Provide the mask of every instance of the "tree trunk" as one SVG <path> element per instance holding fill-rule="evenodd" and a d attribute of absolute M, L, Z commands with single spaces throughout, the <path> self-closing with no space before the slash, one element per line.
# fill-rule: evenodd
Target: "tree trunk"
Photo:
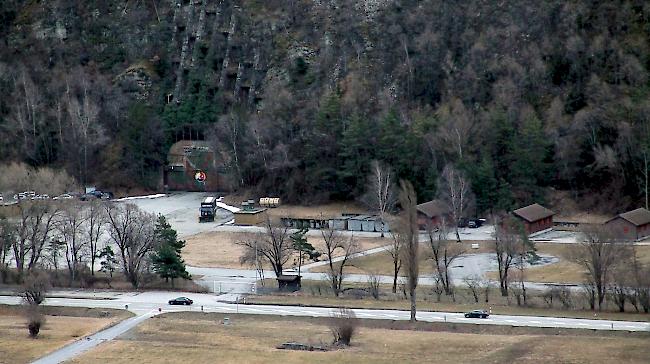
<path fill-rule="evenodd" d="M 410 310 L 410 322 L 416 322 L 416 292 L 415 288 L 412 287 L 410 290 L 410 301 L 411 305 Z"/>

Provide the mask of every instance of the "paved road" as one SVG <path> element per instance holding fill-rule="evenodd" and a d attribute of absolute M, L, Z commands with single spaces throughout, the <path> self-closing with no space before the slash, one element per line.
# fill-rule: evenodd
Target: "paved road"
<path fill-rule="evenodd" d="M 133 328 L 145 320 L 159 314 L 158 310 L 153 310 L 148 313 L 143 314 L 125 320 L 114 326 L 81 339 L 54 352 L 49 354 L 32 363 L 34 364 L 57 364 L 71 359 L 91 349 L 100 344 L 111 340 Z"/>
<path fill-rule="evenodd" d="M 167 306 L 168 300 L 181 294 L 174 292 L 139 292 L 117 294 L 111 292 L 112 299 L 100 299 L 84 298 L 84 292 L 76 292 L 76 298 L 48 298 L 43 304 L 54 306 L 127 309 L 139 315 L 128 319 L 112 327 L 76 341 L 34 362 L 40 364 L 57 364 L 75 357 L 104 342 L 109 341 L 128 331 L 147 319 L 161 313 L 170 312 L 210 312 L 230 314 L 249 314 L 310 317 L 330 317 L 333 312 L 332 308 L 228 303 L 221 301 L 230 299 L 234 297 L 186 293 L 182 294 L 195 300 L 193 306 Z M 419 321 L 432 322 L 465 323 L 491 325 L 601 330 L 606 331 L 643 331 L 650 332 L 650 323 L 645 322 L 579 319 L 552 317 L 493 315 L 486 319 L 477 319 L 465 318 L 462 313 L 420 311 L 416 316 Z M 411 314 L 407 311 L 397 310 L 353 309 L 356 317 L 364 319 L 408 320 Z M 0 296 L 0 304 L 21 304 L 20 296 Z M 87 292 L 86 297 L 90 296 L 92 292 Z"/>
<path fill-rule="evenodd" d="M 219 302 L 225 298 L 217 295 L 169 292 L 158 292 L 128 293 L 116 296 L 114 300 L 103 300 L 72 298 L 49 298 L 45 301 L 45 305 L 124 309 L 127 304 L 129 310 L 143 317 L 155 314 L 159 307 L 163 312 L 191 311 L 198 312 L 202 310 L 206 312 L 256 314 L 291 316 L 329 317 L 332 312 L 332 308 L 270 305 L 249 305 Z M 466 319 L 461 313 L 443 312 L 424 312 L 420 311 L 417 317 L 419 321 L 432 322 L 467 323 L 491 325 L 546 327 L 625 331 L 650 331 L 650 323 L 645 322 L 581 319 L 576 319 L 553 317 L 494 315 L 487 319 Z M 393 310 L 353 309 L 358 318 L 375 319 L 408 320 L 409 316 L 409 311 Z M 191 297 L 196 302 L 191 306 L 167 306 L 167 300 L 180 295 Z M 0 297 L 0 304 L 20 304 L 20 298 L 11 296 Z"/>

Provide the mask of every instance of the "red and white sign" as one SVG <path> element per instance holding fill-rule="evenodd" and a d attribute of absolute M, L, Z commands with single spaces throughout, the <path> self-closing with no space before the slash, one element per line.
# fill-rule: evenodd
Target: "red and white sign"
<path fill-rule="evenodd" d="M 206 176 L 205 172 L 201 171 L 202 170 L 197 170 L 195 173 L 194 177 L 197 182 L 203 182 L 206 180 Z"/>

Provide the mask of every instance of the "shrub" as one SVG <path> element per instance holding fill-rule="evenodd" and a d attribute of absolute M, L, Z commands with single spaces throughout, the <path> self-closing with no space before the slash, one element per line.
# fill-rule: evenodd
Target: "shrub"
<path fill-rule="evenodd" d="M 29 336 L 32 338 L 36 338 L 40 332 L 40 328 L 45 324 L 45 318 L 40 311 L 38 306 L 34 305 L 27 305 L 26 307 L 27 329 L 28 327 Z"/>
<path fill-rule="evenodd" d="M 30 305 L 39 305 L 45 300 L 45 296 L 50 287 L 49 278 L 45 273 L 34 271 L 29 274 L 25 279 L 22 285 L 20 293 L 26 303 Z"/>
<path fill-rule="evenodd" d="M 340 308 L 331 314 L 330 327 L 333 337 L 333 344 L 345 346 L 349 346 L 358 326 L 358 322 L 353 311 L 347 308 Z"/>

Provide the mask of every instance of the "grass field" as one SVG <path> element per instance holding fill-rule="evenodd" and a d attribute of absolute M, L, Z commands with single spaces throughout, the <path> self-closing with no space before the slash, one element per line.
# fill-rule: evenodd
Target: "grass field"
<path fill-rule="evenodd" d="M 326 319 L 235 315 L 229 315 L 229 325 L 222 325 L 223 314 L 180 313 L 162 315 L 147 321 L 115 341 L 102 345 L 72 361 L 74 363 L 170 363 L 187 362 L 204 363 L 211 362 L 244 364 L 249 363 L 406 363 L 599 363 L 646 363 L 650 350 L 645 335 L 610 335 L 586 331 L 522 330 L 507 328 L 489 328 L 486 333 L 472 325 L 438 325 L 423 323 L 412 325 L 387 321 L 363 320 L 351 347 L 325 352 L 291 351 L 274 349 L 279 344 L 290 341 L 327 346 L 331 341 Z"/>
<path fill-rule="evenodd" d="M 0 306 L 0 363 L 14 364 L 19 363 L 27 363 L 84 336 L 98 331 L 102 328 L 131 316 L 127 311 L 113 310 L 58 307 L 43 307 L 46 320 L 45 324 L 41 329 L 39 335 L 36 339 L 29 338 L 25 319 L 21 314 L 20 308 L 16 306 Z M 102 317 L 102 311 L 107 312 L 108 316 Z"/>
<path fill-rule="evenodd" d="M 246 239 L 250 237 L 250 233 L 216 232 L 209 232 L 195 235 L 186 238 L 186 245 L 183 251 L 183 257 L 188 265 L 200 267 L 244 268 L 240 263 L 239 259 L 245 249 L 235 243 Z M 366 250 L 385 245 L 390 243 L 387 238 L 356 238 L 359 245 L 359 250 Z M 324 247 L 323 239 L 317 236 L 309 236 L 308 240 L 318 251 L 323 251 Z M 291 268 L 288 264 L 286 268 Z"/>
<path fill-rule="evenodd" d="M 627 312 L 619 313 L 612 303 L 607 310 L 599 311 L 595 316 L 593 311 L 586 309 L 586 304 L 582 305 L 580 297 L 573 297 L 576 307 L 567 310 L 557 303 L 553 307 L 549 307 L 537 296 L 529 298 L 529 306 L 517 306 L 511 297 L 510 303 L 495 290 L 491 292 L 489 304 L 482 301 L 476 303 L 469 297 L 467 292 L 457 292 L 456 302 L 443 295 L 440 303 L 426 289 L 420 288 L 418 294 L 419 299 L 418 306 L 419 310 L 453 312 L 465 312 L 477 309 L 486 309 L 491 308 L 493 314 L 520 315 L 597 319 L 637 321 L 650 321 L 650 314 L 637 313 L 629 306 Z M 308 293 L 300 294 L 284 294 L 251 296 L 247 297 L 247 303 L 276 304 L 286 304 L 308 306 L 341 307 L 360 308 L 410 310 L 410 304 L 408 300 L 397 296 L 389 295 L 382 296 L 378 301 L 370 297 L 362 298 L 356 298 L 345 296 L 337 298 L 332 295 L 312 295 Z"/>
<path fill-rule="evenodd" d="M 579 265 L 569 260 L 570 252 L 577 247 L 571 244 L 539 243 L 535 245 L 538 254 L 550 255 L 561 259 L 558 263 L 530 268 L 525 271 L 526 281 L 535 282 L 570 283 L 582 283 L 584 279 L 584 269 Z M 358 273 L 366 273 L 370 272 L 385 275 L 393 275 L 392 257 L 386 252 L 375 254 L 354 259 L 350 261 L 350 266 L 346 271 L 351 274 Z M 423 244 L 421 248 L 420 260 L 420 274 L 431 274 L 433 270 L 433 262 L 430 257 L 429 249 Z M 478 250 L 470 249 L 470 243 L 462 243 L 462 249 L 468 253 L 490 253 L 493 242 L 481 242 Z M 650 264 L 650 246 L 636 246 L 637 254 L 640 262 Z M 314 272 L 325 272 L 329 268 L 322 266 L 310 270 Z M 498 279 L 496 272 L 488 272 L 486 276 L 494 280 Z"/>

